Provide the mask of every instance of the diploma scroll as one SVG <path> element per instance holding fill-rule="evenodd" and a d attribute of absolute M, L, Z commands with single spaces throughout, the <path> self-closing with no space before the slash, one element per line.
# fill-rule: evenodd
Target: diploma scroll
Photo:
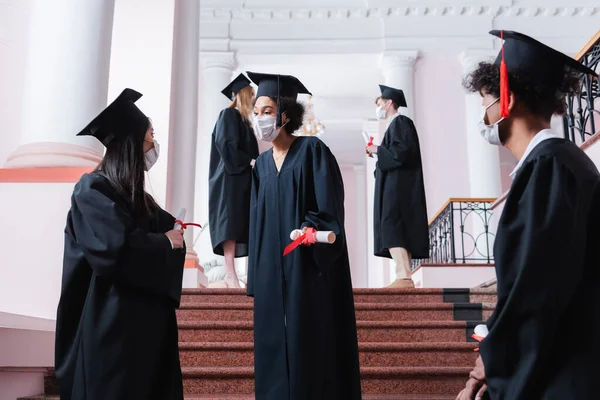
<path fill-rule="evenodd" d="M 331 244 L 335 242 L 336 236 L 334 232 L 330 231 L 317 231 L 312 228 L 307 228 L 304 233 L 300 230 L 295 230 L 290 233 L 290 238 L 294 241 L 285 247 L 283 255 L 286 256 L 294 250 L 301 244 L 307 244 L 322 243 Z"/>
<path fill-rule="evenodd" d="M 314 231 L 314 243 L 323 243 L 332 244 L 336 241 L 336 236 L 334 232 L 330 231 Z M 295 229 L 290 234 L 290 239 L 295 240 L 302 236 L 302 230 Z M 310 243 L 312 241 L 306 240 Z"/>
<path fill-rule="evenodd" d="M 176 230 L 182 229 L 182 227 L 177 221 L 183 221 L 185 217 L 186 213 L 186 209 L 181 207 L 177 214 L 176 220 L 176 222 L 173 229 Z"/>
<path fill-rule="evenodd" d="M 373 144 L 374 137 L 368 135 L 367 132 L 363 131 L 362 130 L 362 134 L 365 141 L 367 147 L 373 145 L 374 143 Z M 369 157 L 377 158 L 377 154 L 373 154 Z"/>

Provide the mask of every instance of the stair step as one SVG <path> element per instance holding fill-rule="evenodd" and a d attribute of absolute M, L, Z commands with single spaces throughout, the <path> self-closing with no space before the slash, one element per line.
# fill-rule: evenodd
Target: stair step
<path fill-rule="evenodd" d="M 356 319 L 360 321 L 385 321 L 389 320 L 404 321 L 412 321 L 425 320 L 429 321 L 476 320 L 486 320 L 494 310 L 494 304 L 488 303 L 429 303 L 421 304 L 413 303 L 403 304 L 381 303 L 355 303 Z M 232 304 L 218 303 L 196 303 L 192 304 L 182 304 L 177 313 L 178 321 L 251 321 L 253 317 L 253 303 L 236 303 Z"/>
<path fill-rule="evenodd" d="M 473 349 L 477 346 L 473 343 L 359 343 L 359 353 L 360 365 L 366 367 L 391 367 L 400 365 L 406 367 L 428 366 L 449 367 L 469 367 L 474 365 L 477 355 Z M 181 366 L 207 367 L 212 366 L 234 367 L 250 365 L 254 365 L 254 346 L 252 342 L 240 343 L 183 342 L 179 344 Z"/>
<path fill-rule="evenodd" d="M 415 395 L 412 394 L 408 395 L 369 395 L 363 396 L 363 400 L 454 400 L 456 396 L 454 395 Z M 216 394 L 212 395 L 185 396 L 184 400 L 253 400 L 255 399 L 254 395 L 240 394 L 232 394 L 220 395 Z M 49 396 L 42 395 L 36 396 L 21 398 L 18 400 L 60 400 L 60 396 L 50 395 Z"/>
<path fill-rule="evenodd" d="M 464 386 L 472 367 L 361 367 L 362 390 L 364 394 L 401 394 L 424 393 L 431 395 L 447 395 L 460 392 Z M 253 367 L 182 367 L 185 394 L 193 395 L 200 394 L 252 394 L 254 389 L 254 380 Z"/>
<path fill-rule="evenodd" d="M 470 337 L 467 333 L 467 324 L 463 321 L 357 321 L 358 335 L 359 342 L 464 342 Z M 184 342 L 253 342 L 253 323 L 249 321 L 181 321 L 178 323 L 179 329 L 179 341 Z"/>
<path fill-rule="evenodd" d="M 355 303 L 395 303 L 399 304 L 408 303 L 431 303 L 450 302 L 483 303 L 495 303 L 497 296 L 495 290 L 483 289 L 354 289 L 354 297 Z M 245 289 L 184 289 L 181 302 L 183 304 L 206 303 L 252 303 L 253 299 L 246 296 Z"/>

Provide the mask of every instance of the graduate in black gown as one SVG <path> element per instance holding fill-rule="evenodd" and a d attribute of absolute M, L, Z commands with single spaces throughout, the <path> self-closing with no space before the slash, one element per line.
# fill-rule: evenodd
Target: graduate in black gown
<path fill-rule="evenodd" d="M 126 90 L 78 135 L 95 135 L 106 147 L 106 155 L 94 172 L 84 175 L 75 186 L 66 225 L 62 287 L 57 316 L 55 354 L 56 375 L 59 383 L 61 400 L 183 400 L 183 390 L 178 348 L 178 334 L 175 310 L 180 301 L 185 253 L 182 230 L 173 230 L 175 218 L 159 207 L 144 189 L 144 170 L 149 170 L 158 158 L 158 147 L 150 120 L 133 104 L 142 95 L 130 89 Z"/>
<path fill-rule="evenodd" d="M 388 126 L 381 145 L 368 145 L 365 152 L 370 156 L 377 153 L 377 161 L 375 173 L 374 214 L 374 255 L 381 257 L 392 258 L 396 265 L 396 278 L 389 288 L 415 288 L 411 276 L 411 258 L 422 259 L 429 257 L 429 235 L 423 173 L 419 139 L 414 123 L 410 118 L 399 113 L 398 107 L 408 107 L 402 90 L 380 85 L 381 96 L 376 99 L 377 108 L 376 112 L 377 118 L 387 120 Z"/>
<path fill-rule="evenodd" d="M 482 136 L 492 144 L 506 146 L 519 161 L 513 174 L 514 180 L 499 221 L 494 250 L 497 276 L 498 301 L 494 313 L 486 323 L 489 333 L 480 346 L 480 357 L 465 390 L 457 397 L 462 400 L 471 400 L 479 390 L 480 397 L 486 389 L 491 400 L 537 400 L 598 399 L 598 364 L 600 353 L 600 267 L 600 176 L 593 162 L 572 142 L 559 138 L 549 129 L 552 114 L 564 114 L 566 110 L 565 95 L 576 91 L 582 78 L 591 79 L 595 73 L 573 59 L 529 37 L 516 32 L 491 31 L 492 35 L 504 37 L 504 60 L 501 52 L 494 64 L 483 63 L 464 81 L 467 88 L 482 95 L 483 114 L 480 129 Z"/>
<path fill-rule="evenodd" d="M 273 148 L 260 155 L 254 167 L 251 207 L 249 266 L 247 291 L 254 299 L 255 392 L 257 400 L 353 400 L 361 398 L 361 391 L 355 314 L 344 221 L 344 189 L 340 170 L 335 158 L 327 146 L 317 137 L 297 137 L 291 135 L 302 126 L 304 108 L 297 100 L 297 93 L 310 93 L 299 80 L 292 76 L 249 73 L 250 79 L 258 85 L 257 98 L 254 108 L 254 129 L 259 140 L 273 142 Z M 284 248 L 291 242 L 290 235 L 293 230 L 311 227 L 320 231 L 333 231 L 337 236 L 335 243 L 299 247 L 284 257 Z"/>
<path fill-rule="evenodd" d="M 248 78 L 241 74 L 221 92 L 233 102 L 229 107 L 221 111 L 212 134 L 209 173 L 209 227 L 214 254 L 224 255 L 227 274 L 225 280 L 226 286 L 234 288 L 240 287 L 235 268 L 234 258 L 248 256 L 248 234 L 252 162 L 258 157 L 258 145 L 252 129 L 250 120 L 254 96 L 254 91 Z"/>

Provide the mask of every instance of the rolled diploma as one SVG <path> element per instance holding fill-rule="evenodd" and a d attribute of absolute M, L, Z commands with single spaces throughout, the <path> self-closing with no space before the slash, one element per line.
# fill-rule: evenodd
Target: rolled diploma
<path fill-rule="evenodd" d="M 186 209 L 181 207 L 177 214 L 176 219 L 176 220 L 183 221 L 183 220 L 185 217 L 186 213 Z M 178 230 L 182 228 L 180 224 L 176 223 L 175 224 L 173 229 L 176 230 Z"/>
<path fill-rule="evenodd" d="M 366 131 L 362 131 L 362 134 L 366 144 L 368 145 L 370 141 L 370 138 Z M 378 155 L 375 154 L 371 155 L 373 158 L 377 158 L 377 156 Z"/>
<path fill-rule="evenodd" d="M 315 234 L 315 238 L 317 243 L 322 243 L 333 244 L 336 239 L 336 234 L 332 231 L 317 231 Z M 290 239 L 295 240 L 302 235 L 302 230 L 295 229 L 290 234 Z"/>
<path fill-rule="evenodd" d="M 484 324 L 480 324 L 475 327 L 474 332 L 475 335 L 485 338 L 489 334 L 487 326 Z"/>

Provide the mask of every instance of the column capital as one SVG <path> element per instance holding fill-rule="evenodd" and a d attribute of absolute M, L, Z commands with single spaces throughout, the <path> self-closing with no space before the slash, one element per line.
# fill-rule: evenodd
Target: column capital
<path fill-rule="evenodd" d="M 202 69 L 217 68 L 225 69 L 233 71 L 237 66 L 236 54 L 233 52 L 200 52 L 200 64 Z"/>
<path fill-rule="evenodd" d="M 459 59 L 463 68 L 463 71 L 465 74 L 470 72 L 476 68 L 479 63 L 484 62 L 493 62 L 499 52 L 495 50 L 466 50 L 459 54 Z"/>
<path fill-rule="evenodd" d="M 384 71 L 387 70 L 399 68 L 408 68 L 413 69 L 417 60 L 419 56 L 419 50 L 411 50 L 409 51 L 387 51 L 382 54 L 380 64 L 381 67 Z"/>

